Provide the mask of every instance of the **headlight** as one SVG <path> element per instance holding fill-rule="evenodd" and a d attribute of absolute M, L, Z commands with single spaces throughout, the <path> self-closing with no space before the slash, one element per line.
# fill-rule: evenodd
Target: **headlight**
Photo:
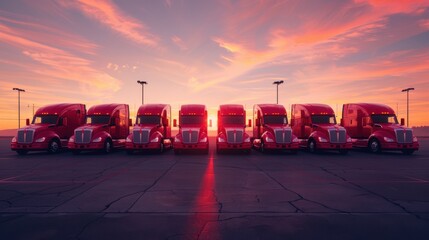
<path fill-rule="evenodd" d="M 35 140 L 35 142 L 40 143 L 40 142 L 44 142 L 46 138 L 44 137 L 40 138 L 39 138 Z"/>
<path fill-rule="evenodd" d="M 180 138 L 176 136 L 174 139 L 174 142 L 181 142 Z"/>
<path fill-rule="evenodd" d="M 329 141 L 327 139 L 322 137 L 318 137 L 319 142 L 322 142 L 325 143 Z"/>
<path fill-rule="evenodd" d="M 220 137 L 218 137 L 218 142 L 221 143 L 225 142 L 225 139 Z"/>
<path fill-rule="evenodd" d="M 126 142 L 132 142 L 132 139 L 129 137 L 127 137 L 126 140 Z"/>
<path fill-rule="evenodd" d="M 273 142 L 275 141 L 271 138 L 269 137 L 266 137 L 266 142 Z"/>
<path fill-rule="evenodd" d="M 417 136 L 416 138 L 414 135 L 413 140 L 413 142 L 418 142 Z"/>
<path fill-rule="evenodd" d="M 69 142 L 75 142 L 75 138 L 74 137 L 70 137 L 69 140 Z"/>
<path fill-rule="evenodd" d="M 92 142 L 96 143 L 101 142 L 102 138 L 100 137 L 96 138 L 92 141 Z"/>
<path fill-rule="evenodd" d="M 200 142 L 207 142 L 207 137 L 203 137 L 205 138 L 202 138 Z"/>
<path fill-rule="evenodd" d="M 384 141 L 389 142 L 394 142 L 394 139 L 388 137 L 384 137 Z"/>
<path fill-rule="evenodd" d="M 352 142 L 352 138 L 350 137 L 348 137 L 347 140 L 347 142 Z"/>
<path fill-rule="evenodd" d="M 149 142 L 155 143 L 153 142 L 158 142 L 159 141 L 159 137 L 158 136 L 156 137 Z"/>
<path fill-rule="evenodd" d="M 250 142 L 250 137 L 248 137 L 243 141 L 247 143 Z"/>
<path fill-rule="evenodd" d="M 11 141 L 12 143 L 16 143 L 17 141 L 16 137 L 13 137 Z"/>
<path fill-rule="evenodd" d="M 299 140 L 296 136 L 295 138 L 293 138 L 292 142 L 297 143 L 295 142 L 299 142 Z"/>

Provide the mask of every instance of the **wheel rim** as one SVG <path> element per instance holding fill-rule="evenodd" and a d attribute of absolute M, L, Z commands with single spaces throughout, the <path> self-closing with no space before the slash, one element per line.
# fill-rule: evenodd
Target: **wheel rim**
<path fill-rule="evenodd" d="M 53 153 L 57 152 L 59 148 L 59 146 L 57 142 L 55 141 L 53 141 L 50 146 L 50 151 Z"/>
<path fill-rule="evenodd" d="M 377 141 L 375 140 L 374 139 L 371 143 L 371 148 L 372 152 L 378 152 L 379 148 L 379 145 Z"/>
<path fill-rule="evenodd" d="M 315 150 L 315 145 L 314 141 L 310 141 L 309 146 L 309 148 L 310 152 L 314 152 Z"/>
<path fill-rule="evenodd" d="M 105 151 L 108 153 L 109 153 L 111 149 L 111 145 L 109 140 L 108 142 L 107 140 L 106 145 Z"/>

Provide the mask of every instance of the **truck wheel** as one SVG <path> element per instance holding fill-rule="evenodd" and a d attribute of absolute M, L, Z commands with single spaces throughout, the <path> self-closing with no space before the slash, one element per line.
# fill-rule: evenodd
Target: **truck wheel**
<path fill-rule="evenodd" d="M 344 155 L 348 154 L 348 150 L 346 149 L 343 149 L 339 150 L 339 153 L 343 155 Z"/>
<path fill-rule="evenodd" d="M 407 150 L 402 150 L 403 154 L 408 155 L 412 155 L 414 152 L 414 150 L 410 149 L 405 149 Z"/>
<path fill-rule="evenodd" d="M 308 143 L 308 149 L 310 153 L 315 153 L 316 151 L 316 144 L 315 140 L 311 139 L 310 139 Z"/>
<path fill-rule="evenodd" d="M 25 155 L 29 152 L 26 150 L 17 150 L 16 153 L 17 151 L 18 155 Z"/>
<path fill-rule="evenodd" d="M 59 152 L 60 146 L 60 144 L 58 140 L 57 139 L 53 139 L 49 142 L 48 149 L 48 153 L 54 154 Z"/>
<path fill-rule="evenodd" d="M 106 139 L 105 143 L 104 144 L 103 152 L 106 153 L 106 154 L 111 152 L 112 150 L 112 143 L 110 139 Z"/>
<path fill-rule="evenodd" d="M 164 145 L 162 141 L 160 144 L 159 153 L 163 153 L 164 151 Z"/>
<path fill-rule="evenodd" d="M 381 152 L 381 149 L 379 141 L 377 139 L 373 138 L 374 139 L 371 139 L 368 146 L 370 151 L 373 153 L 377 153 Z"/>

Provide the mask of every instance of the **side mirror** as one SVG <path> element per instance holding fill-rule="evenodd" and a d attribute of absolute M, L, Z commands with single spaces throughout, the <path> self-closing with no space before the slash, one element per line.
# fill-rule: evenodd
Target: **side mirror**
<path fill-rule="evenodd" d="M 252 120 L 250 119 L 248 119 L 248 127 L 252 127 Z"/>
<path fill-rule="evenodd" d="M 115 126 L 116 124 L 116 118 L 112 118 L 110 121 L 110 125 L 109 123 L 110 126 Z"/>
<path fill-rule="evenodd" d="M 173 122 L 173 127 L 177 127 L 177 119 L 174 119 Z"/>
<path fill-rule="evenodd" d="M 63 126 L 67 127 L 68 125 L 68 119 L 69 118 L 65 117 L 63 119 Z"/>
<path fill-rule="evenodd" d="M 128 126 L 132 126 L 132 119 L 128 119 Z"/>
<path fill-rule="evenodd" d="M 210 119 L 209 122 L 209 127 L 212 127 L 212 119 Z"/>
<path fill-rule="evenodd" d="M 27 126 L 30 125 L 30 119 L 27 118 L 26 120 L 26 124 Z"/>
<path fill-rule="evenodd" d="M 292 118 L 290 124 L 292 126 L 296 125 L 295 124 L 295 119 Z"/>
<path fill-rule="evenodd" d="M 168 126 L 169 125 L 168 120 L 167 118 L 162 118 L 162 125 L 164 126 Z"/>
<path fill-rule="evenodd" d="M 400 120 L 400 125 L 404 126 L 405 124 L 405 120 L 406 119 L 402 118 Z"/>
<path fill-rule="evenodd" d="M 255 124 L 258 128 L 261 124 L 260 119 L 258 118 L 256 119 L 255 120 Z"/>

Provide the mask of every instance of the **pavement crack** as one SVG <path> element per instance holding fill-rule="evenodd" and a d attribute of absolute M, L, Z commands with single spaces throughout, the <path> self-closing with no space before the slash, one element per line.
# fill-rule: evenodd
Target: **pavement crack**
<path fill-rule="evenodd" d="M 150 186 L 145 189 L 139 192 L 142 194 L 136 199 L 126 211 L 127 212 L 129 212 L 134 206 L 141 198 L 144 194 L 157 184 L 160 180 L 170 172 L 177 163 L 177 161 L 175 161 L 172 165 L 157 178 Z"/>
<path fill-rule="evenodd" d="M 401 209 L 406 213 L 407 213 L 417 218 L 417 219 L 424 220 L 421 216 L 417 214 L 412 212 L 405 207 L 391 199 L 379 193 L 375 192 L 360 185 L 356 183 L 349 181 L 345 178 L 323 167 L 320 167 L 321 169 L 327 173 L 340 179 L 347 183 L 364 191 L 368 193 L 378 197 Z"/>
<path fill-rule="evenodd" d="M 95 218 L 94 220 L 90 221 L 84 225 L 76 236 L 76 239 L 81 239 L 81 236 L 89 226 L 102 219 L 106 214 L 106 213 L 103 214 Z"/>
<path fill-rule="evenodd" d="M 221 212 L 222 214 L 223 204 L 223 203 L 219 201 L 218 196 L 217 196 L 215 191 L 213 188 L 213 192 L 212 190 L 216 203 L 217 201 L 218 207 L 218 220 L 220 217 Z"/>

